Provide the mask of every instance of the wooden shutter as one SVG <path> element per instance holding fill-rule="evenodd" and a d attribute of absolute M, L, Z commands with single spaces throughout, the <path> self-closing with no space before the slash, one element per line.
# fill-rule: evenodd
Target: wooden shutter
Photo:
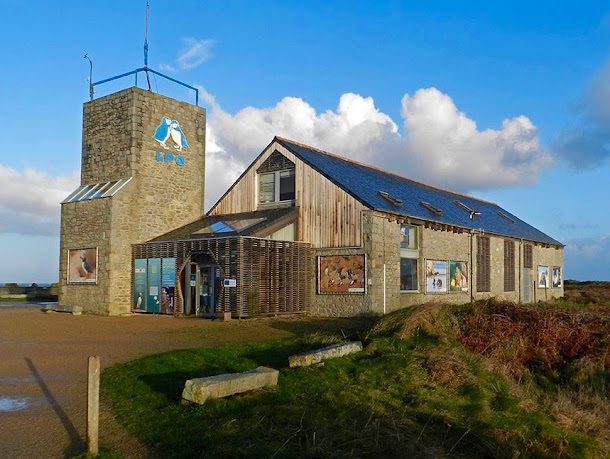
<path fill-rule="evenodd" d="M 491 271 L 490 262 L 490 238 L 486 236 L 477 236 L 477 270 L 476 268 L 477 275 L 477 292 L 490 292 L 490 275 Z"/>
<path fill-rule="evenodd" d="M 515 292 L 515 246 L 514 241 L 506 240 L 504 242 L 504 292 Z"/>

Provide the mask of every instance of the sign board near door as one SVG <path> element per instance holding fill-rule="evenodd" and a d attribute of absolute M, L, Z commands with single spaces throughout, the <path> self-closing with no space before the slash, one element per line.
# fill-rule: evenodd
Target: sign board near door
<path fill-rule="evenodd" d="M 224 287 L 236 287 L 236 279 L 224 279 L 223 282 Z"/>

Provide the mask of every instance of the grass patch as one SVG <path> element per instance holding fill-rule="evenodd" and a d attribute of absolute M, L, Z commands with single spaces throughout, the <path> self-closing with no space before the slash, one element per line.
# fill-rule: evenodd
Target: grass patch
<path fill-rule="evenodd" d="M 557 390 L 549 392 L 539 384 L 531 370 L 517 378 L 509 371 L 503 373 L 484 353 L 470 350 L 461 343 L 464 319 L 468 306 L 438 308 L 427 305 L 387 316 L 363 338 L 366 345 L 362 353 L 325 362 L 324 366 L 295 369 L 286 368 L 288 355 L 340 341 L 342 337 L 327 333 L 263 344 L 245 344 L 177 352 L 149 357 L 113 367 L 105 371 L 102 378 L 102 395 L 111 402 L 118 420 L 145 444 L 157 450 L 165 457 L 385 457 L 564 457 L 603 456 L 610 442 L 604 440 L 599 420 L 604 413 L 588 418 L 573 414 L 593 401 L 591 393 L 578 393 L 567 384 L 548 381 Z M 252 369 L 261 365 L 281 369 L 278 387 L 208 402 L 203 406 L 180 405 L 180 395 L 186 379 Z M 574 375 L 584 381 L 588 374 L 603 389 L 608 373 L 597 365 L 574 369 Z M 602 394 L 596 393 L 598 403 L 609 404 Z"/>

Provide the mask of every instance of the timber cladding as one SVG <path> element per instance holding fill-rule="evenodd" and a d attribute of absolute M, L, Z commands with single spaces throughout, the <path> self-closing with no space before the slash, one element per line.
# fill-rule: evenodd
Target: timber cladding
<path fill-rule="evenodd" d="M 309 243 L 314 247 L 352 247 L 361 245 L 361 212 L 368 209 L 360 202 L 302 161 L 277 142 L 273 142 L 245 172 L 242 176 L 216 204 L 210 211 L 210 215 L 228 214 L 253 211 L 258 210 L 258 193 L 257 170 L 262 167 L 265 171 L 267 167 L 275 166 L 278 160 L 278 152 L 293 164 L 295 169 L 295 187 L 296 191 L 294 204 L 299 210 L 297 221 L 297 239 Z M 272 162 L 266 161 L 273 155 Z"/>
<path fill-rule="evenodd" d="M 192 254 L 208 254 L 220 268 L 222 278 L 236 280 L 236 287 L 221 287 L 217 309 L 217 313 L 230 312 L 234 317 L 243 318 L 261 316 L 304 313 L 309 309 L 310 299 L 309 283 L 311 264 L 310 245 L 305 243 L 278 241 L 246 237 L 229 237 L 165 242 L 154 242 L 133 245 L 132 258 L 176 258 L 176 307 L 174 313 L 178 315 L 184 313 L 185 283 L 184 272 Z"/>

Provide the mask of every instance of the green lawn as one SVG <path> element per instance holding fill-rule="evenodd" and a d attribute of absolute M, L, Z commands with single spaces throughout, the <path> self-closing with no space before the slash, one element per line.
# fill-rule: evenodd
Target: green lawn
<path fill-rule="evenodd" d="M 548 397 L 548 387 L 538 386 L 534 377 L 517 381 L 507 374 L 494 370 L 484 356 L 467 350 L 456 340 L 431 333 L 424 327 L 415 327 L 410 334 L 397 333 L 391 322 L 408 320 L 409 313 L 401 312 L 392 316 L 366 336 L 351 336 L 365 341 L 365 352 L 327 362 L 322 366 L 298 369 L 287 369 L 287 357 L 292 354 L 338 341 L 340 336 L 320 334 L 265 344 L 249 344 L 176 352 L 146 358 L 113 367 L 103 373 L 101 395 L 111 402 L 118 420 L 141 441 L 157 450 L 165 457 L 440 457 L 563 457 L 603 456 L 605 445 L 587 431 L 562 424 L 553 413 L 556 400 Z M 229 372 L 245 371 L 261 365 L 280 369 L 279 385 L 275 388 L 208 402 L 203 406 L 185 406 L 179 402 L 185 379 Z"/>

